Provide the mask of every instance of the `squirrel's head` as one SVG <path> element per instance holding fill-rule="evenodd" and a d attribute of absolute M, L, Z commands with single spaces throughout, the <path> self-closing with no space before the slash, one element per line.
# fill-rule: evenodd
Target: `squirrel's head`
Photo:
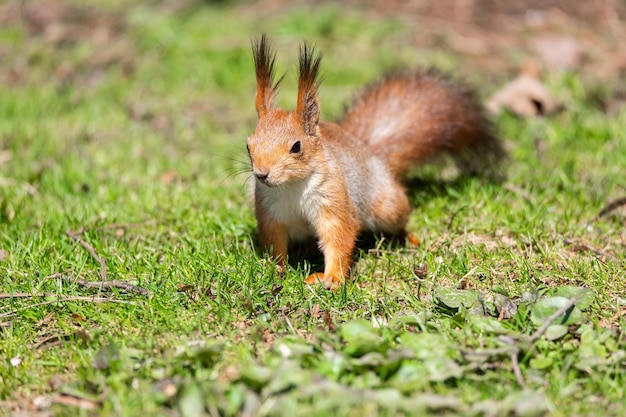
<path fill-rule="evenodd" d="M 264 34 L 258 42 L 253 42 L 253 53 L 257 80 L 256 107 L 259 119 L 256 131 L 247 139 L 247 148 L 251 161 L 253 173 L 258 181 L 269 187 L 285 185 L 308 177 L 316 170 L 310 158 L 319 152 L 319 101 L 316 93 L 319 86 L 318 73 L 321 57 L 315 50 L 304 43 L 300 50 L 297 108 L 290 112 L 272 108 L 272 102 L 282 78 L 273 83 L 275 54 L 271 50 Z"/>

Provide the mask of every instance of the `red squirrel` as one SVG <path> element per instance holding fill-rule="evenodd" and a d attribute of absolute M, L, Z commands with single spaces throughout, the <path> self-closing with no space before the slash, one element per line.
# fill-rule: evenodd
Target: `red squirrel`
<path fill-rule="evenodd" d="M 253 196 L 260 248 L 271 254 L 282 268 L 287 260 L 289 243 L 316 238 L 324 257 L 324 272 L 313 273 L 305 281 L 309 284 L 320 282 L 329 289 L 337 289 L 344 281 L 350 268 L 357 238 L 360 232 L 380 232 L 407 238 L 412 242 L 417 242 L 405 231 L 411 209 L 403 182 L 410 169 L 441 153 L 454 156 L 461 167 L 470 169 L 496 166 L 504 152 L 472 91 L 453 82 L 433 70 L 390 74 L 358 94 L 339 123 L 319 121 L 320 107 L 318 95 L 321 54 L 305 42 L 300 48 L 298 91 L 296 108 L 291 111 L 274 108 L 272 104 L 282 78 L 275 82 L 275 55 L 266 36 L 262 36 L 252 43 L 257 86 L 255 103 L 259 121 L 255 130 L 246 142 L 254 177 Z"/>

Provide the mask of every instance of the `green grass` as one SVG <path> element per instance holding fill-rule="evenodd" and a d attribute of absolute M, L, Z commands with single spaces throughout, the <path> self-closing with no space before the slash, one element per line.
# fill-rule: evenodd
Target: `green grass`
<path fill-rule="evenodd" d="M 546 84 L 568 109 L 552 118 L 525 120 L 506 114 L 494 119 L 511 155 L 506 184 L 488 184 L 477 178 L 452 182 L 429 181 L 410 194 L 415 209 L 408 226 L 423 242 L 417 251 L 383 244 L 378 251 L 360 250 L 352 281 L 336 293 L 305 287 L 303 277 L 320 264 L 303 262 L 278 276 L 272 263 L 255 251 L 255 221 L 247 197 L 244 141 L 255 125 L 253 72 L 248 40 L 265 30 L 278 48 L 278 72 L 288 71 L 278 103 L 290 108 L 295 100 L 296 45 L 303 39 L 313 40 L 324 53 L 321 101 L 324 118 L 337 118 L 354 90 L 392 66 L 431 64 L 454 73 L 464 58 L 445 51 L 416 51 L 410 41 L 413 28 L 393 20 L 375 20 L 331 6 L 315 11 L 299 8 L 276 15 L 242 6 L 200 6 L 174 13 L 158 7 L 108 2 L 101 7 L 121 11 L 126 27 L 119 37 L 101 47 L 87 40 L 52 46 L 14 21 L 0 29 L 1 74 L 17 68 L 25 77 L 16 83 L 0 82 L 0 250 L 0 294 L 27 293 L 31 296 L 0 298 L 0 414 L 40 407 L 57 415 L 398 415 L 598 415 L 622 415 L 626 409 L 624 315 L 625 216 L 619 209 L 597 219 L 600 209 L 626 192 L 625 111 L 609 116 L 590 104 L 588 86 L 578 73 L 551 73 Z M 85 247 L 65 233 L 71 228 L 105 260 L 108 279 L 126 281 L 150 291 L 153 296 L 92 289 L 61 279 L 57 273 L 97 282 L 100 265 Z M 564 326 L 551 328 L 561 337 L 527 340 L 553 310 L 546 303 L 561 302 L 574 293 L 585 295 Z M 493 91 L 487 79 L 504 79 L 501 74 L 473 74 L 483 96 Z M 118 42 L 122 54 L 106 66 L 96 61 Z M 517 306 L 508 319 L 496 320 L 503 302 Z M 522 382 L 513 373 L 510 350 L 517 349 Z"/>

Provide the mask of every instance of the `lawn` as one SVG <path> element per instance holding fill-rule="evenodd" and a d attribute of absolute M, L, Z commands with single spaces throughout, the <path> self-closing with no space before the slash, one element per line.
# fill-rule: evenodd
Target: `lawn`
<path fill-rule="evenodd" d="M 200 416 L 237 415 L 432 415 L 521 416 L 624 415 L 626 375 L 626 210 L 626 106 L 608 109 L 626 91 L 623 84 L 577 69 L 545 72 L 541 80 L 565 108 L 555 115 L 535 118 L 503 113 L 492 118 L 509 154 L 506 180 L 498 184 L 479 178 L 449 178 L 448 169 L 430 166 L 417 171 L 409 230 L 422 241 L 416 250 L 380 240 L 360 245 L 350 281 L 335 293 L 302 283 L 309 272 L 321 269 L 320 258 L 303 258 L 279 274 L 271 260 L 256 250 L 256 223 L 248 197 L 249 175 L 245 141 L 256 125 L 254 74 L 249 40 L 266 31 L 276 45 L 278 74 L 287 73 L 277 103 L 290 109 L 295 101 L 297 49 L 302 39 L 312 40 L 324 54 L 320 96 L 323 119 L 337 119 L 356 89 L 392 68 L 430 65 L 474 83 L 484 99 L 512 78 L 523 59 L 523 48 L 513 48 L 491 61 L 447 48 L 445 40 L 433 35 L 434 47 L 419 43 L 428 29 L 401 17 L 330 5 L 287 7 L 271 0 L 254 4 L 230 2 L 103 2 L 64 3 L 10 2 L 0 6 L 0 382 L 0 415 Z"/>

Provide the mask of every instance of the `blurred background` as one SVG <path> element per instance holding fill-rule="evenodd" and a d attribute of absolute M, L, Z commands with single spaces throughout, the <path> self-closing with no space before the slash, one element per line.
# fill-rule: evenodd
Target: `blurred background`
<path fill-rule="evenodd" d="M 11 182 L 63 197 L 65 203 L 98 187 L 96 206 L 128 199 L 145 184 L 189 183 L 198 180 L 202 191 L 219 185 L 245 168 L 245 140 L 256 124 L 253 100 L 255 85 L 249 41 L 264 31 L 275 42 L 278 74 L 287 73 L 277 102 L 288 109 L 294 104 L 297 46 L 306 38 L 324 52 L 323 70 L 324 82 L 320 92 L 323 118 L 337 119 L 356 89 L 393 67 L 433 66 L 476 84 L 484 100 L 522 72 L 532 73 L 574 117 L 592 109 L 601 114 L 618 114 L 625 101 L 626 47 L 625 2 L 616 0 L 569 1 L 565 0 L 420 0 L 325 1 L 209 1 L 187 0 L 144 1 L 14 0 L 0 4 L 0 137 L 2 144 L 0 168 Z M 537 141 L 534 136 L 550 141 L 553 136 L 548 125 L 537 131 L 512 127 L 501 130 L 506 139 Z M 23 193 L 7 197 L 6 218 L 13 217 Z M 235 201 L 244 203 L 245 185 L 219 191 L 231 194 Z M 590 128 L 609 139 L 614 134 L 598 118 Z M 516 150 L 524 158 L 536 151 L 527 147 Z M 563 159 L 563 147 L 553 150 Z M 137 205 L 137 211 L 145 210 L 145 202 Z M 540 152 L 550 148 L 539 143 Z M 235 178 L 237 185 L 246 180 Z"/>

